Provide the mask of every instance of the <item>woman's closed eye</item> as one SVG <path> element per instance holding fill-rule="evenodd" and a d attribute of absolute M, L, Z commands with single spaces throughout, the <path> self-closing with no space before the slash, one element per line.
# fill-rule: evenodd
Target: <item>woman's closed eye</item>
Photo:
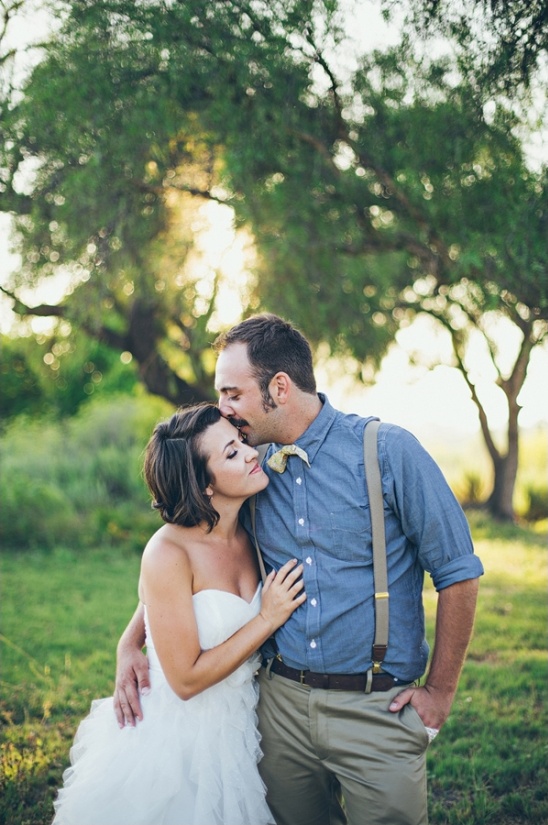
<path fill-rule="evenodd" d="M 238 453 L 238 450 L 234 447 L 232 447 L 231 451 L 227 454 L 227 458 L 230 459 L 234 458 Z M 244 443 L 244 436 L 238 429 L 238 441 L 231 442 L 234 444 Z"/>

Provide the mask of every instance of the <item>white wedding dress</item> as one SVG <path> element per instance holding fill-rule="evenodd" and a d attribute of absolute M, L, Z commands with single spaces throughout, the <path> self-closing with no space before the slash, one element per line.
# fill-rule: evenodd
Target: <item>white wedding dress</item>
<path fill-rule="evenodd" d="M 114 714 L 111 697 L 93 702 L 90 714 L 79 726 L 70 754 L 71 766 L 63 775 L 64 784 L 54 804 L 56 812 L 52 825 L 266 825 L 274 822 L 265 800 L 265 788 L 256 766 L 261 756 L 256 720 L 257 686 L 253 677 L 260 662 L 255 655 L 227 678 L 189 700 L 183 701 L 171 690 L 161 669 L 147 625 L 147 652 L 150 664 L 151 692 L 142 698 L 144 719 L 134 727 L 119 728 Z M 251 603 L 231 593 L 212 589 L 202 591 L 192 596 L 202 650 L 220 644 L 256 615 L 260 608 L 260 585 Z"/>

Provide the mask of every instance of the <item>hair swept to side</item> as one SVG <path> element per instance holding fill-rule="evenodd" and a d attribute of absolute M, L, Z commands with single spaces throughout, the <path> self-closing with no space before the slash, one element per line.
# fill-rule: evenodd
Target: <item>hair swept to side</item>
<path fill-rule="evenodd" d="M 194 406 L 180 409 L 167 420 L 157 424 L 146 448 L 144 463 L 144 476 L 153 499 L 152 508 L 158 510 L 164 522 L 187 527 L 205 523 L 209 532 L 218 523 L 219 515 L 212 505 L 205 491 L 211 480 L 207 467 L 208 456 L 204 455 L 200 445 L 201 437 L 207 428 L 221 419 L 221 414 L 217 406 L 208 402 Z"/>
<path fill-rule="evenodd" d="M 302 392 L 316 394 L 316 383 L 313 368 L 312 352 L 309 343 L 302 333 L 289 323 L 280 317 L 270 313 L 251 316 L 217 337 L 213 344 L 216 353 L 235 343 L 245 343 L 247 347 L 247 354 L 263 396 L 268 396 L 268 387 L 276 372 L 285 372 Z"/>

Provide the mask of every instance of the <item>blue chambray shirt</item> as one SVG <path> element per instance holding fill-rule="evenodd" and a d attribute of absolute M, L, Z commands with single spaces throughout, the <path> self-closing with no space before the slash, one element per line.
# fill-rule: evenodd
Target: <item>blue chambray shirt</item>
<path fill-rule="evenodd" d="M 370 667 L 374 630 L 374 594 L 370 514 L 363 461 L 363 430 L 368 419 L 336 411 L 322 394 L 323 409 L 295 444 L 307 451 L 310 467 L 298 456 L 290 456 L 283 475 L 262 464 L 270 479 L 269 486 L 256 497 L 256 533 L 267 569 L 278 568 L 294 557 L 303 563 L 307 600 L 275 634 L 278 649 L 286 665 L 323 673 L 363 673 Z M 377 436 L 384 504 L 389 594 L 389 644 L 382 669 L 403 681 L 412 682 L 424 673 L 429 651 L 425 636 L 422 596 L 424 571 L 428 571 L 437 590 L 483 574 L 483 566 L 474 552 L 466 517 L 435 462 L 411 433 L 397 426 L 382 423 Z M 250 532 L 249 514 L 244 512 L 244 523 Z M 281 446 L 270 445 L 267 457 Z"/>

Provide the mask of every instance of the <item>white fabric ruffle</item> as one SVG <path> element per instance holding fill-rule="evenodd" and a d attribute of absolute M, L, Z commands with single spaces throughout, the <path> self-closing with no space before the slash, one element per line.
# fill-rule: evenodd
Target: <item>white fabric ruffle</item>
<path fill-rule="evenodd" d="M 265 800 L 265 788 L 256 767 L 261 755 L 256 719 L 258 691 L 254 676 L 259 664 L 258 656 L 252 658 L 226 679 L 187 701 L 181 700 L 170 688 L 159 665 L 149 634 L 147 648 L 151 669 L 151 692 L 142 698 L 144 720 L 133 727 L 118 728 L 110 698 L 93 701 L 90 715 L 80 724 L 70 753 L 71 765 L 63 775 L 64 784 L 54 804 L 56 812 L 52 825 L 266 825 L 274 822 Z M 193 596 L 202 649 L 221 643 L 255 615 L 260 607 L 260 589 L 250 603 L 225 591 L 205 590 Z"/>

